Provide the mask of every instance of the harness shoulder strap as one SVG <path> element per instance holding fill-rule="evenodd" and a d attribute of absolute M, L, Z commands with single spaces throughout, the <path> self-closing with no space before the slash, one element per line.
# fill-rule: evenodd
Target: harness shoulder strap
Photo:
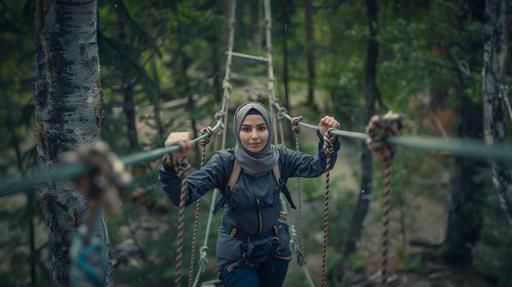
<path fill-rule="evenodd" d="M 274 177 L 275 177 L 277 185 L 278 184 L 280 183 L 281 176 L 280 175 L 280 171 L 279 164 L 277 161 L 276 163 L 273 167 L 272 169 Z"/>
<path fill-rule="evenodd" d="M 235 158 L 234 162 L 230 177 L 227 185 L 230 191 L 231 190 L 232 190 L 236 183 L 239 177 L 241 170 L 240 166 L 237 160 Z"/>

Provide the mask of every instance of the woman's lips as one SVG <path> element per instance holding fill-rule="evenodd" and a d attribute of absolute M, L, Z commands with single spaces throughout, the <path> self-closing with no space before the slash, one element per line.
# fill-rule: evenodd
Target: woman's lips
<path fill-rule="evenodd" d="M 250 146 L 253 147 L 257 147 L 261 144 L 257 143 L 251 143 Z"/>

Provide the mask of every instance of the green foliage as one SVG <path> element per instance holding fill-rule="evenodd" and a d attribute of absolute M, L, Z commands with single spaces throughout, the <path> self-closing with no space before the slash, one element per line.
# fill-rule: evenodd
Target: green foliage
<path fill-rule="evenodd" d="M 155 107 L 152 113 L 138 113 L 139 141 L 136 151 L 160 147 L 168 132 L 179 129 L 198 129 L 211 123 L 213 113 L 217 110 L 224 69 L 228 7 L 221 1 L 159 1 L 109 0 L 99 2 L 98 42 L 105 104 L 101 135 L 119 155 L 132 152 L 127 135 L 123 91 L 128 87 L 133 92 L 135 105 L 140 109 Z M 455 1 L 435 0 L 431 1 L 380 1 L 378 42 L 379 52 L 377 83 L 384 103 L 391 109 L 404 113 L 408 121 L 404 134 L 442 135 L 439 127 L 434 124 L 432 114 L 437 115 L 448 137 L 457 135 L 461 97 L 468 97 L 475 103 L 481 102 L 483 24 L 479 10 L 465 12 Z M 283 42 L 287 41 L 289 84 L 293 114 L 304 116 L 306 122 L 316 124 L 322 114 L 333 114 L 341 121 L 343 129 L 363 131 L 367 123 L 363 122 L 366 111 L 363 89 L 368 32 L 365 1 L 313 1 L 316 8 L 314 14 L 316 86 L 316 104 L 321 108 L 320 112 L 298 105 L 306 99 L 307 75 L 304 7 L 300 1 L 272 1 L 274 70 L 279 90 L 283 90 Z M 131 193 L 123 195 L 123 215 L 111 218 L 109 224 L 114 258 L 119 260 L 115 270 L 115 282 L 129 286 L 167 286 L 174 276 L 175 239 L 177 209 L 171 206 L 159 187 L 156 163 L 131 168 L 135 178 L 132 192 L 145 192 L 149 201 L 170 209 L 169 213 L 161 213 L 158 209 L 131 202 Z M 34 75 L 33 1 L 5 1 L 0 1 L 0 118 L 4 124 L 10 116 L 13 123 L 0 125 L 0 173 L 10 175 L 19 173 L 17 161 L 21 160 L 23 170 L 36 164 L 32 95 Z M 398 217 L 405 216 L 407 236 L 414 236 L 423 219 L 416 212 L 429 206 L 418 206 L 414 199 L 427 198 L 447 210 L 455 167 L 453 159 L 441 153 L 430 154 L 400 147 L 393 165 L 391 204 Z M 350 229 L 350 220 L 359 194 L 361 143 L 342 139 L 341 163 L 344 169 L 332 173 L 331 219 L 328 258 L 330 266 L 339 260 Z M 25 195 L 0 200 L 0 228 L 5 231 L 0 239 L 0 282 L 10 286 L 26 285 L 29 272 L 28 228 Z M 494 193 L 489 190 L 485 199 L 485 223 L 479 242 L 474 248 L 476 268 L 506 286 L 511 279 L 507 268 L 511 265 L 510 233 Z M 306 258 L 319 256 L 324 178 L 302 179 L 305 202 Z M 261 6 L 239 1 L 235 51 L 263 55 L 263 18 Z M 233 106 L 247 99 L 245 89 L 265 86 L 266 67 L 239 61 L 233 63 Z M 39 210 L 34 210 L 38 254 L 38 286 L 48 285 L 51 270 L 45 244 L 46 234 Z M 377 207 L 382 198 L 382 164 L 374 159 L 371 205 L 364 232 L 380 223 L 381 213 Z M 408 272 L 421 272 L 426 258 L 407 253 L 403 247 L 396 247 L 397 262 Z M 372 253 L 362 247 L 347 260 L 355 270 L 373 272 Z M 165 109 L 163 103 L 194 95 L 209 99 L 201 108 Z M 316 155 L 317 136 L 305 130 L 301 136 L 301 151 Z M 300 269 L 292 267 L 286 284 L 301 287 L 305 282 Z M 218 215 L 214 219 L 208 257 L 214 261 L 215 232 L 222 216 Z M 210 198 L 206 197 L 202 204 L 201 237 L 205 227 Z M 489 171 L 476 174 L 476 180 L 490 187 Z M 185 250 L 189 251 L 191 235 L 187 224 Z M 233 146 L 235 141 L 228 126 L 227 147 Z M 20 160 L 16 155 L 13 139 L 17 139 L 21 151 Z M 363 233 L 363 241 L 373 243 L 373 233 Z M 402 234 L 393 233 L 392 241 L 394 247 Z M 212 267 L 204 278 L 215 278 L 215 271 Z M 512 85 L 512 77 L 507 69 L 507 83 Z M 289 180 L 290 190 L 295 190 L 295 180 Z M 189 208 L 186 219 L 190 222 L 193 208 Z M 357 187 L 347 187 L 348 181 L 354 181 Z M 122 260 L 127 250 L 135 251 Z M 190 158 L 197 163 L 197 154 Z M 510 141 L 510 124 L 507 128 Z"/>

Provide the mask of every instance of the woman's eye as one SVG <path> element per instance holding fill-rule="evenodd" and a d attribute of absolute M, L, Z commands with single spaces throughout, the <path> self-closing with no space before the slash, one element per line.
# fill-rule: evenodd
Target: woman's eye
<path fill-rule="evenodd" d="M 241 129 L 243 130 L 241 131 L 245 132 L 249 132 L 252 130 L 249 128 L 245 127 Z"/>
<path fill-rule="evenodd" d="M 260 127 L 259 126 L 258 131 L 262 131 L 261 132 L 266 130 L 266 127 Z"/>

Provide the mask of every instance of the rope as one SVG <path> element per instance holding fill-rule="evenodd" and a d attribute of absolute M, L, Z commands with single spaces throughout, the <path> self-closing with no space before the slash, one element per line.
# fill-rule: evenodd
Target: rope
<path fill-rule="evenodd" d="M 370 121 L 367 128 L 368 135 L 368 139 L 367 143 L 370 149 L 376 153 L 378 157 L 384 164 L 384 197 L 382 205 L 383 215 L 383 228 L 381 240 L 382 248 L 382 260 L 381 267 L 382 271 L 381 286 L 388 286 L 388 265 L 389 243 L 389 232 L 390 212 L 391 208 L 390 204 L 391 182 L 391 168 L 392 160 L 396 152 L 396 145 L 388 141 L 388 137 L 400 135 L 403 124 L 403 117 L 398 114 L 389 111 L 385 116 L 373 116 Z"/>
<path fill-rule="evenodd" d="M 504 144 L 487 145 L 479 141 L 464 139 L 451 139 L 423 136 L 390 136 L 387 140 L 391 143 L 415 149 L 436 152 L 443 152 L 465 157 L 477 159 L 489 159 L 504 162 L 508 162 L 512 161 L 512 146 Z M 79 164 L 68 164 L 62 163 L 54 165 L 50 171 L 37 168 L 28 170 L 26 174 L 15 180 L 11 180 L 12 176 L 8 177 L 4 176 L 0 183 L 0 197 L 6 196 L 30 189 L 32 187 L 50 181 L 54 178 L 65 179 L 74 179 L 88 171 L 87 165 Z M 149 151 L 135 153 L 121 157 L 121 160 L 126 166 L 145 163 L 160 158 L 164 155 L 173 153 L 180 150 L 178 144 L 164 148 L 160 148 Z M 364 133 L 342 130 L 336 130 L 331 133 L 344 137 L 352 139 L 366 141 L 368 137 Z M 306 123 L 302 122 L 298 125 L 305 128 L 316 130 L 319 127 Z M 215 130 L 226 125 L 219 119 L 213 129 Z M 206 137 L 206 134 L 192 140 L 192 143 L 197 143 Z M 284 111 L 282 116 L 291 122 L 292 117 Z M 274 102 L 274 107 L 280 108 L 279 104 Z M 223 119 L 227 120 L 227 113 L 224 113 Z M 223 140 L 225 144 L 225 138 Z"/>
<path fill-rule="evenodd" d="M 206 226 L 205 236 L 202 247 L 200 248 L 198 269 L 192 286 L 194 287 L 198 285 L 199 283 L 200 276 L 206 269 L 208 261 L 207 254 L 208 256 L 208 242 L 213 215 L 213 211 L 215 206 L 216 198 L 218 191 L 217 189 L 214 189 L 212 196 L 209 213 Z M 219 142 L 219 138 L 217 137 L 214 147 L 214 151 L 218 149 Z M 225 132 L 226 127 L 223 131 Z"/>
<path fill-rule="evenodd" d="M 322 256 L 321 286 L 325 287 L 326 281 L 326 268 L 327 254 L 328 232 L 328 226 L 329 224 L 328 219 L 329 203 L 330 181 L 330 170 L 332 166 L 331 160 L 331 156 L 334 151 L 333 141 L 335 136 L 332 132 L 333 129 L 329 129 L 323 137 L 324 141 L 324 152 L 326 156 L 326 176 L 324 204 L 323 219 L 323 233 Z"/>
<path fill-rule="evenodd" d="M 106 143 L 102 141 L 99 141 L 94 143 L 80 146 L 78 150 L 64 155 L 64 161 L 71 163 L 77 163 L 79 162 L 88 166 L 90 172 L 78 179 L 74 182 L 87 199 L 88 203 L 87 219 L 79 228 L 73 239 L 70 249 L 71 273 L 71 281 L 75 287 L 83 285 L 90 286 L 102 286 L 106 285 L 105 270 L 109 266 L 107 255 L 102 240 L 96 236 L 92 237 L 93 227 L 98 213 L 104 210 L 109 214 L 118 214 L 120 205 L 119 194 L 131 183 L 131 175 L 125 170 L 124 166 L 116 155 L 111 151 Z M 102 220 L 104 215 L 100 215 Z M 108 236 L 106 232 L 104 236 Z"/>
<path fill-rule="evenodd" d="M 192 238 L 191 247 L 191 255 L 189 267 L 188 280 L 188 285 L 189 287 L 193 286 L 193 277 L 195 264 L 195 260 L 197 251 L 196 245 L 198 233 L 198 229 L 200 214 L 200 204 L 201 200 L 199 198 L 196 202 L 196 206 L 194 214 L 194 218 Z M 201 142 L 200 145 L 201 149 L 201 153 L 200 166 L 204 166 L 206 157 L 206 150 L 207 146 L 210 142 L 213 133 L 212 128 L 208 127 L 201 130 L 201 134 L 208 134 L 208 137 Z"/>
<path fill-rule="evenodd" d="M 186 157 L 181 157 L 176 160 L 176 165 L 175 167 L 176 173 L 181 180 L 181 186 L 179 207 L 178 218 L 178 225 L 176 257 L 176 262 L 175 277 L 174 286 L 179 287 L 181 286 L 181 278 L 183 258 L 184 232 L 185 206 L 188 187 L 186 182 L 187 176 L 187 172 L 190 168 L 190 165 Z"/>
<path fill-rule="evenodd" d="M 297 184 L 298 206 L 298 211 L 297 209 L 298 216 L 297 220 L 298 226 L 299 248 L 299 253 L 297 257 L 297 263 L 301 266 L 305 265 L 304 252 L 304 228 L 303 224 L 302 201 L 302 197 L 301 178 L 297 176 Z M 292 121 L 292 129 L 294 133 L 295 137 L 295 147 L 296 151 L 300 152 L 300 137 L 299 137 L 301 130 L 299 123 L 304 119 L 301 117 L 294 117 Z"/>

